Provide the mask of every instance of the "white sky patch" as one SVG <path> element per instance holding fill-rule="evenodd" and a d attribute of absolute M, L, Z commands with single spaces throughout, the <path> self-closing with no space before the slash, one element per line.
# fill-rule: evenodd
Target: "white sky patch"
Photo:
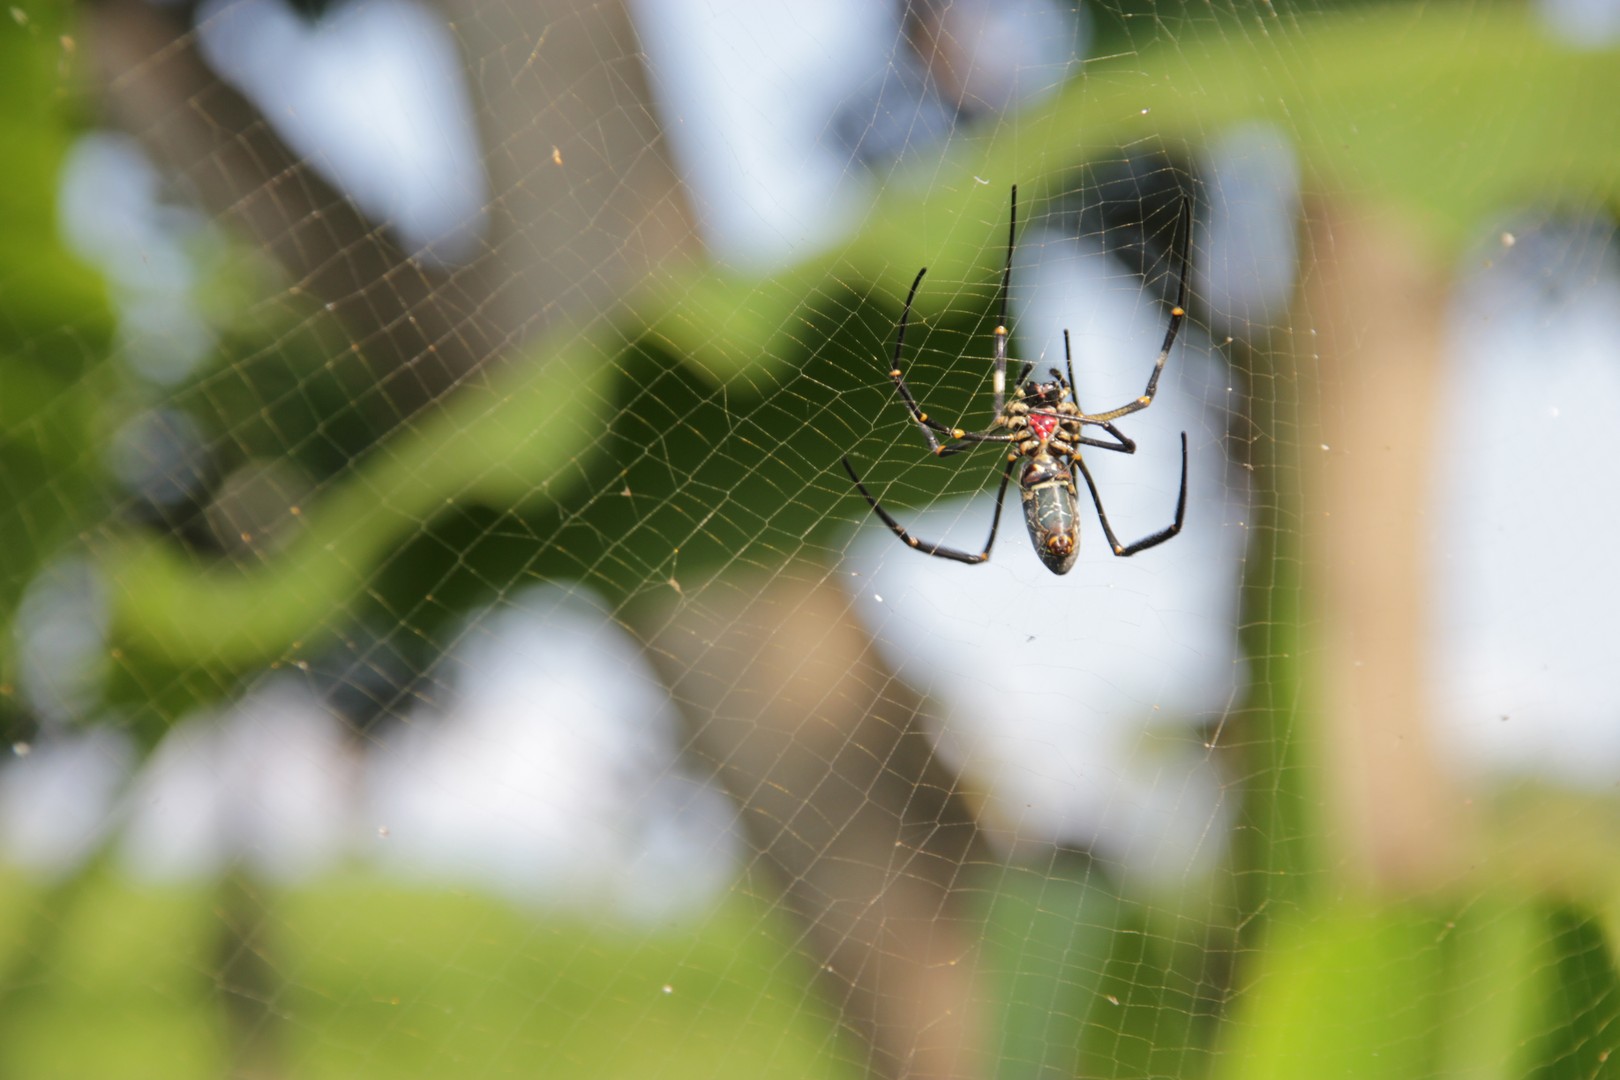
<path fill-rule="evenodd" d="M 1048 0 L 954 0 L 942 14 L 948 32 L 965 43 L 967 71 L 957 73 L 964 99 L 978 106 L 999 112 L 1054 93 L 1077 71 L 1089 33 L 1089 17 L 1084 7 L 1061 6 Z"/>
<path fill-rule="evenodd" d="M 1081 558 L 1068 576 L 1054 576 L 1039 563 L 1026 536 L 1014 479 L 995 551 L 987 565 L 968 566 L 911 552 L 875 520 L 866 521 L 843 566 L 856 571 L 857 607 L 899 675 L 934 699 L 942 714 L 935 735 L 944 759 L 989 789 L 985 816 L 1017 845 L 1085 845 L 1126 873 L 1169 881 L 1212 864 L 1224 844 L 1226 813 L 1221 778 L 1191 727 L 1219 719 L 1246 681 L 1236 636 L 1238 587 L 1246 542 L 1246 498 L 1233 479 L 1220 444 L 1232 377 L 1190 326 L 1172 356 L 1154 406 L 1121 422 L 1141 448 L 1135 456 L 1092 450 L 1085 454 L 1120 539 L 1127 543 L 1172 522 L 1180 471 L 1179 432 L 1188 430 L 1191 455 L 1187 525 L 1179 537 L 1127 560 L 1112 557 L 1086 494 L 1081 494 Z M 1165 332 L 1168 309 L 1147 299 L 1140 282 L 1102 252 L 1032 231 L 1022 238 L 1014 271 L 1015 293 L 1035 300 L 1015 307 L 1013 356 L 1041 356 L 1037 377 L 1063 363 L 1062 328 L 1071 328 L 1082 407 L 1101 411 L 1140 395 Z M 977 552 L 988 532 L 994 488 L 982 496 L 895 514 L 914 534 Z M 985 450 L 955 467 L 982 471 L 989 488 L 998 456 Z M 914 484 L 924 485 L 942 466 L 927 458 L 919 436 Z M 982 427 L 989 413 L 968 418 Z"/>
<path fill-rule="evenodd" d="M 12 627 L 23 699 L 43 723 L 61 728 L 91 719 L 100 707 L 108 666 L 107 635 L 110 617 L 106 582 L 95 564 L 83 556 L 63 556 L 43 566 L 23 591 Z"/>
<path fill-rule="evenodd" d="M 1610 220 L 1596 216 L 1486 228 L 1487 242 L 1469 252 L 1454 305 L 1448 375 L 1436 420 L 1431 549 L 1433 592 L 1434 709 L 1458 759 L 1479 770 L 1541 775 L 1610 791 L 1620 773 L 1620 685 L 1614 677 L 1620 646 L 1614 613 L 1620 609 L 1620 566 L 1613 534 L 1615 495 L 1620 489 L 1614 433 L 1620 410 L 1620 369 L 1614 354 L 1620 334 L 1620 265 Z M 1505 231 L 1516 238 L 1510 248 L 1499 240 Z"/>
<path fill-rule="evenodd" d="M 1201 229 L 1195 229 L 1196 254 L 1193 292 L 1216 331 L 1248 341 L 1285 321 L 1297 274 L 1300 203 L 1300 174 L 1298 160 L 1284 132 L 1273 125 L 1253 122 L 1227 130 L 1204 150 L 1198 172 L 1206 181 L 1199 189 L 1210 205 L 1198 208 Z"/>
<path fill-rule="evenodd" d="M 160 384 L 173 384 L 190 374 L 212 351 L 217 336 L 198 310 L 192 300 L 197 268 L 189 249 L 206 230 L 199 214 L 164 199 L 163 180 L 131 135 L 93 131 L 77 140 L 64 162 L 60 185 L 59 226 L 70 247 L 106 277 L 119 312 L 117 351 L 140 375 Z"/>
<path fill-rule="evenodd" d="M 895 7 L 855 0 L 797 4 L 782 0 L 711 0 L 703 5 L 661 0 L 630 0 L 662 123 L 706 242 L 717 258 L 756 270 L 785 265 L 842 242 L 866 208 L 878 179 L 857 160 L 867 152 L 886 164 L 947 137 L 956 121 L 903 41 Z M 1054 93 L 1077 68 L 1087 35 L 1085 19 L 1044 0 L 991 3 L 974 0 L 948 12 L 947 33 L 967 41 L 958 60 L 967 68 L 956 73 L 973 104 L 999 109 Z M 870 125 L 864 132 L 841 129 L 850 123 Z"/>
<path fill-rule="evenodd" d="M 390 224 L 406 250 L 430 261 L 456 262 L 474 255 L 484 228 L 489 195 L 471 102 L 454 39 L 438 13 L 412 0 L 355 0 L 330 7 L 316 22 L 306 20 L 281 0 L 205 0 L 196 17 L 200 46 L 218 73 L 254 101 L 289 146 L 353 199 L 369 217 Z"/>
<path fill-rule="evenodd" d="M 899 32 L 893 8 L 860 0 L 829 0 L 808 5 L 775 0 L 715 0 L 699 9 L 671 0 L 632 0 L 630 5 L 673 154 L 709 246 L 722 259 L 760 268 L 796 261 L 842 241 L 867 203 L 872 182 L 864 170 L 850 168 L 850 152 L 829 132 L 829 125 L 854 86 L 885 71 Z"/>
<path fill-rule="evenodd" d="M 1540 0 L 1535 6 L 1545 25 L 1559 41 L 1569 47 L 1586 50 L 1596 50 L 1610 48 L 1620 41 L 1620 0 Z"/>
<path fill-rule="evenodd" d="M 730 802 L 685 771 L 678 758 L 677 717 L 637 645 L 584 590 L 545 585 L 516 594 L 499 609 L 476 618 L 446 663 L 450 681 L 439 711 L 422 710 L 359 753 L 318 697 L 290 678 L 273 678 L 224 711 L 197 713 L 176 726 L 145 765 L 116 809 L 124 865 L 145 880 L 208 879 L 240 861 L 271 880 L 292 882 L 326 872 L 358 853 L 408 881 L 463 882 L 525 902 L 555 904 L 643 919 L 668 917 L 710 904 L 736 873 L 738 845 Z M 57 815 L 49 792 L 81 784 L 48 746 L 0 770 L 0 808 L 25 797 L 38 800 L 43 814 L 16 815 L 3 835 L 8 852 L 33 865 L 49 850 L 80 851 L 108 808 L 108 798 L 78 800 L 79 815 Z M 82 753 L 66 764 L 85 768 Z"/>
<path fill-rule="evenodd" d="M 201 223 L 194 213 L 164 204 L 161 198 L 162 180 L 133 137 L 118 132 L 92 132 L 79 139 L 68 154 L 63 171 L 59 211 L 62 233 L 76 253 L 97 265 L 118 290 L 130 292 L 156 291 L 185 294 L 194 286 L 194 265 L 181 246 L 176 225 Z"/>
<path fill-rule="evenodd" d="M 290 678 L 272 678 L 221 713 L 195 713 L 173 729 L 144 766 L 127 799 L 127 823 L 120 853 L 130 874 L 151 880 L 210 879 L 240 860 L 271 881 L 299 881 L 332 868 L 353 846 L 355 760 L 339 725 L 311 692 Z"/>
<path fill-rule="evenodd" d="M 15 755 L 0 764 L 0 849 L 6 862 L 49 875 L 64 874 L 76 869 L 118 819 L 113 810 L 116 794 L 128 775 L 135 755 L 127 737 L 107 726 L 50 734 L 29 747 L 26 755 Z"/>
<path fill-rule="evenodd" d="M 382 865 L 410 876 L 468 881 L 528 901 L 538 900 L 652 919 L 710 903 L 736 871 L 736 841 L 730 829 L 734 811 L 724 797 L 687 774 L 677 763 L 676 717 L 665 691 L 635 643 L 585 589 L 543 586 L 516 593 L 498 609 L 476 618 L 446 665 L 452 684 L 445 713 L 420 718 L 374 751 L 369 761 L 369 818 L 388 833 L 375 849 Z"/>

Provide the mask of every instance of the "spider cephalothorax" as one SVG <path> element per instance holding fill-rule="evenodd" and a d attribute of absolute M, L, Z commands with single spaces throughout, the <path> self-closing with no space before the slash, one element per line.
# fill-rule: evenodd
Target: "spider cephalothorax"
<path fill-rule="evenodd" d="M 1029 380 L 1032 363 L 1022 362 L 1010 398 L 1005 394 L 1008 336 L 1006 308 L 1016 227 L 1016 191 L 1013 187 L 1007 258 L 1001 285 L 1001 319 L 994 331 L 994 421 L 981 433 L 946 427 L 925 414 L 903 379 L 900 362 L 910 309 L 926 269 L 919 271 L 909 291 L 897 333 L 891 379 L 934 454 L 942 457 L 964 452 L 983 442 L 1009 445 L 987 543 L 977 555 L 920 540 L 903 528 L 864 486 L 846 456 L 842 464 L 875 513 L 905 544 L 931 555 L 974 564 L 987 561 L 996 537 L 1006 488 L 1018 461 L 1028 459 L 1018 478 L 1027 529 L 1038 557 L 1051 572 L 1062 575 L 1070 571 L 1079 553 L 1078 479 L 1083 478 L 1115 556 L 1128 556 L 1157 545 L 1179 533 L 1184 520 L 1187 492 L 1187 439 L 1182 432 L 1182 473 L 1175 518 L 1171 525 L 1128 546 L 1120 543 L 1112 530 L 1093 479 L 1080 454 L 1081 445 L 1134 454 L 1137 445 L 1117 428 L 1114 421 L 1149 406 L 1185 314 L 1188 252 L 1191 230 L 1191 201 L 1183 206 L 1178 291 L 1164 341 L 1143 394 L 1125 405 L 1097 414 L 1084 413 L 1076 402 L 1070 337 L 1064 332 L 1066 373 L 1051 367 L 1051 382 Z M 1102 428 L 1111 441 L 1085 435 L 1086 424 Z"/>

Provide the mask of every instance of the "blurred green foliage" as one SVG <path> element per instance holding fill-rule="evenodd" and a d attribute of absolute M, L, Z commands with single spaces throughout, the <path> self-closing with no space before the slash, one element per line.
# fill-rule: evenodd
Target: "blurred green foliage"
<path fill-rule="evenodd" d="M 790 931 L 766 905 L 739 895 L 698 921 L 645 927 L 597 923 L 578 914 L 525 910 L 484 896 L 437 889 L 414 891 L 356 876 L 261 897 L 274 913 L 258 931 L 261 946 L 273 950 L 275 979 L 262 1006 L 279 1029 L 271 1065 L 278 1075 L 349 1080 L 372 1077 L 749 1077 L 845 1076 L 832 1015 L 794 966 L 781 961 L 793 949 Z M 211 886 L 145 887 L 102 873 L 71 908 L 58 913 L 61 944 L 42 980 L 12 1002 L 0 1048 L 0 1075 L 19 1080 L 52 1077 L 216 1079 L 230 1068 L 211 972 L 219 970 L 219 894 Z M 12 874 L 0 876 L 0 926 L 10 927 L 44 895 L 36 884 Z M 0 966 L 25 944 L 0 935 Z"/>
<path fill-rule="evenodd" d="M 61 73 L 66 62 L 64 10 L 54 4 L 16 6 L 0 23 L 0 146 L 4 146 L 5 180 L 0 185 L 0 475 L 0 709 L 5 709 L 16 682 L 12 626 L 23 590 L 43 563 L 74 547 L 79 533 L 105 515 L 101 470 L 107 416 L 118 389 L 117 375 L 107 362 L 114 323 L 100 276 L 67 253 L 54 211 L 61 166 L 73 136 L 68 88 Z"/>
<path fill-rule="evenodd" d="M 1218 922 L 1166 917 L 1151 903 L 1118 900 L 1097 870 L 1010 870 L 986 896 L 984 945 L 977 961 L 995 995 L 1001 1078 L 1096 1077 L 1568 1078 L 1614 1076 L 1610 1056 L 1620 1015 L 1620 985 L 1601 924 L 1570 904 L 1496 890 L 1457 899 L 1374 904 L 1341 898 L 1275 922 L 1263 947 L 1238 955 Z M 819 998 L 780 910 L 741 891 L 700 918 L 650 926 L 598 921 L 439 887 L 422 891 L 356 875 L 289 889 L 257 886 L 266 917 L 253 941 L 272 960 L 272 982 L 251 988 L 273 1033 L 275 1067 L 292 1076 L 805 1077 L 859 1075 L 857 1049 L 842 1042 L 831 1007 Z M 16 1077 L 218 1077 L 231 1057 L 220 1028 L 218 995 L 248 992 L 220 976 L 220 893 L 209 885 L 153 887 L 98 871 L 69 905 L 55 908 L 56 948 L 25 993 L 8 995 L 7 1037 L 0 1045 L 0 1075 Z M 9 970 L 32 945 L 10 932 L 51 895 L 36 880 L 0 874 L 0 965 Z"/>

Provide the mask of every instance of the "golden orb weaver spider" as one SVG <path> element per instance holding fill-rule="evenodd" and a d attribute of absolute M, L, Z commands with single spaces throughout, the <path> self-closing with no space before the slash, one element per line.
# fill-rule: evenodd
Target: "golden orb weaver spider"
<path fill-rule="evenodd" d="M 900 319 L 889 378 L 936 457 L 963 453 L 982 443 L 1009 444 L 987 542 L 976 554 L 919 539 L 907 531 L 864 486 L 847 456 L 841 460 L 852 481 L 884 524 L 908 546 L 929 555 L 970 564 L 987 562 L 996 539 L 1005 495 L 1017 462 L 1029 459 L 1018 478 L 1028 534 L 1040 560 L 1053 574 L 1067 574 L 1079 554 L 1078 479 L 1083 479 L 1114 554 L 1123 558 L 1156 546 L 1177 535 L 1183 527 L 1187 497 L 1188 456 L 1186 432 L 1181 432 L 1181 479 L 1174 521 L 1168 526 L 1131 544 L 1121 544 L 1111 527 L 1094 480 L 1081 455 L 1081 445 L 1132 454 L 1137 446 L 1113 422 L 1149 406 L 1185 316 L 1192 223 L 1192 199 L 1184 199 L 1179 226 L 1177 295 L 1160 352 L 1142 395 L 1124 405 L 1095 414 L 1083 412 L 1077 404 L 1069 332 L 1063 331 L 1067 377 L 1053 366 L 1049 383 L 1029 379 L 1034 362 L 1022 361 L 1009 399 L 1006 392 L 1008 336 L 1007 307 L 1016 234 L 1017 186 L 1013 186 L 1006 262 L 1000 288 L 1000 317 L 994 333 L 993 406 L 996 416 L 986 430 L 973 432 L 947 427 L 926 414 L 903 379 L 901 359 L 909 312 L 927 267 L 920 269 L 911 286 Z M 1083 433 L 1086 425 L 1101 427 L 1114 441 L 1095 438 Z"/>

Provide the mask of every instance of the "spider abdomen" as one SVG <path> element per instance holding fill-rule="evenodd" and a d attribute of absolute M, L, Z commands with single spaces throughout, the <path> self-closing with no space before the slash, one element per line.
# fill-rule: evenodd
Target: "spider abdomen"
<path fill-rule="evenodd" d="M 1021 497 L 1027 528 L 1034 548 L 1042 563 L 1054 574 L 1065 574 L 1074 566 L 1079 550 L 1079 528 L 1075 487 L 1071 473 L 1062 463 L 1049 455 L 1037 454 L 1020 476 Z"/>

